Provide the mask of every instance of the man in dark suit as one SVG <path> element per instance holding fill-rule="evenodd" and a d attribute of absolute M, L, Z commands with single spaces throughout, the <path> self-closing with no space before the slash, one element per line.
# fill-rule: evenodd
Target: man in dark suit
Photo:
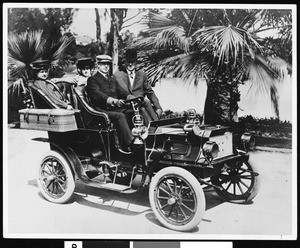
<path fill-rule="evenodd" d="M 122 89 L 117 82 L 114 76 L 109 76 L 110 69 L 112 62 L 112 58 L 107 55 L 99 55 L 96 57 L 97 61 L 96 65 L 98 71 L 92 76 L 88 78 L 86 87 L 87 93 L 90 99 L 93 106 L 98 110 L 106 113 L 115 125 L 122 143 L 124 142 L 127 149 L 132 144 L 133 138 L 129 125 L 131 118 L 133 115 L 133 111 L 129 109 L 124 108 L 124 101 L 129 95 L 129 93 Z"/>
<path fill-rule="evenodd" d="M 117 71 L 114 74 L 120 86 L 129 94 L 135 97 L 146 97 L 140 110 L 141 110 L 145 120 L 147 126 L 150 121 L 158 120 L 161 116 L 162 112 L 162 108 L 156 95 L 148 81 L 146 73 L 142 70 L 137 70 L 136 64 L 137 60 L 137 54 L 136 50 L 132 49 L 127 49 L 125 53 L 125 68 L 121 68 Z M 152 104 L 155 108 L 153 110 Z"/>

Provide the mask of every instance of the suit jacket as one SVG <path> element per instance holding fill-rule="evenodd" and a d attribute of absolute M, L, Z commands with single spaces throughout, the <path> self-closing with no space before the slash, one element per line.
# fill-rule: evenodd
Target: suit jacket
<path fill-rule="evenodd" d="M 116 71 L 114 75 L 117 81 L 122 88 L 124 90 L 129 94 L 130 94 L 136 97 L 142 96 L 143 97 L 147 96 L 147 97 L 151 102 L 154 105 L 155 109 L 162 109 L 158 99 L 156 95 L 148 81 L 146 74 L 143 70 L 137 70 L 135 74 L 135 78 L 133 84 L 133 86 L 131 87 L 127 72 L 123 71 Z"/>
<path fill-rule="evenodd" d="M 88 78 L 87 83 L 86 90 L 92 104 L 96 107 L 98 107 L 104 110 L 108 110 L 107 101 L 108 98 L 111 97 L 118 99 L 126 99 L 129 94 L 119 86 L 114 76 L 108 76 L 108 78 L 104 77 L 101 73 L 98 72 L 92 76 Z"/>

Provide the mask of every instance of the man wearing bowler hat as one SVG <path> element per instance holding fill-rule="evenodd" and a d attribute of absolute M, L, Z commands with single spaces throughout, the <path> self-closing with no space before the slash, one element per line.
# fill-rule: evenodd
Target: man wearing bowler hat
<path fill-rule="evenodd" d="M 150 121 L 158 120 L 161 116 L 162 112 L 162 108 L 156 95 L 148 81 L 146 73 L 142 69 L 138 70 L 136 65 L 137 59 L 137 54 L 136 50 L 132 49 L 127 49 L 125 53 L 125 68 L 121 68 L 121 70 L 115 72 L 114 76 L 115 76 L 120 86 L 127 92 L 135 97 L 146 97 L 141 108 L 142 113 L 146 122 L 145 124 L 148 125 Z"/>
<path fill-rule="evenodd" d="M 119 86 L 114 76 L 110 76 L 110 69 L 112 62 L 112 58 L 107 55 L 98 55 L 96 58 L 96 67 L 98 71 L 92 76 L 88 78 L 87 83 L 86 89 L 89 97 L 93 106 L 100 111 L 105 112 L 116 126 L 118 132 L 122 142 L 127 147 L 125 148 L 129 150 L 132 143 L 133 139 L 129 125 L 129 121 L 133 115 L 133 111 L 128 109 L 124 108 L 124 101 L 130 95 Z"/>

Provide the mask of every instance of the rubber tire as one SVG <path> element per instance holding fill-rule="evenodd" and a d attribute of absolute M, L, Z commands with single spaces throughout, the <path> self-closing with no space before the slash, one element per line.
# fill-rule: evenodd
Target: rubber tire
<path fill-rule="evenodd" d="M 73 194 L 75 189 L 75 184 L 74 175 L 72 171 L 69 163 L 67 159 L 60 153 L 56 151 L 51 150 L 43 155 L 40 159 L 37 165 L 37 183 L 42 194 L 48 201 L 61 204 L 69 201 Z M 46 189 L 44 189 L 43 184 L 41 181 L 41 167 L 45 161 L 50 158 L 53 158 L 60 163 L 61 167 L 62 166 L 66 176 L 66 182 L 67 184 L 65 193 L 61 196 L 57 197 L 53 197 L 47 193 Z"/>
<path fill-rule="evenodd" d="M 216 193 L 224 200 L 233 203 L 240 203 L 238 204 L 246 203 L 252 200 L 258 193 L 260 187 L 261 177 L 260 175 L 256 176 L 253 176 L 249 189 L 241 196 L 234 195 L 219 189 L 215 188 Z M 249 157 L 249 159 L 247 162 L 242 162 L 250 169 L 254 172 L 258 173 L 258 168 Z M 218 176 L 214 176 L 210 178 L 213 185 L 214 184 L 223 187 L 220 183 L 219 178 Z"/>
<path fill-rule="evenodd" d="M 151 207 L 156 217 L 162 225 L 168 228 L 173 230 L 186 232 L 191 230 L 197 226 L 201 221 L 205 211 L 206 205 L 205 195 L 201 186 L 197 179 L 188 171 L 184 169 L 177 167 L 168 167 L 163 169 L 162 169 L 152 178 L 151 183 L 149 189 L 149 198 Z M 178 177 L 188 183 L 190 187 L 194 191 L 196 199 L 197 204 L 196 205 L 196 210 L 194 215 L 191 220 L 187 223 L 183 225 L 176 225 L 171 223 L 165 219 L 159 211 L 155 200 L 156 196 L 156 190 L 159 184 L 164 178 L 169 176 Z"/>

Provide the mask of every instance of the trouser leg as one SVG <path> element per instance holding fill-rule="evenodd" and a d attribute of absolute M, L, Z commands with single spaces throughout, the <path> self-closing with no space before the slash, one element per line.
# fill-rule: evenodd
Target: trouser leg
<path fill-rule="evenodd" d="M 121 139 L 121 144 L 123 144 L 123 143 L 127 146 L 129 146 L 131 143 L 133 139 L 133 137 L 131 133 L 131 131 L 128 124 L 127 119 L 125 114 L 121 112 L 112 111 L 108 111 L 107 113 L 112 122 L 116 125 L 117 132 L 119 133 L 122 138 Z"/>
<path fill-rule="evenodd" d="M 144 99 L 144 101 L 142 107 L 146 108 L 145 109 L 144 113 L 145 112 L 146 112 L 145 115 L 146 117 L 147 115 L 148 121 L 157 121 L 158 119 L 158 118 L 153 108 L 149 99 Z"/>

